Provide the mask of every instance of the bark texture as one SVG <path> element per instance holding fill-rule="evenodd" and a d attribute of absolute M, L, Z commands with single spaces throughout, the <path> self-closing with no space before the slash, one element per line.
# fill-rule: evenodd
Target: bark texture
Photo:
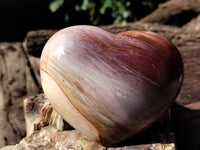
<path fill-rule="evenodd" d="M 198 21 L 194 20 L 195 23 L 191 23 L 186 26 L 187 27 L 181 28 L 166 25 L 162 25 L 155 23 L 131 23 L 123 25 L 116 25 L 102 26 L 100 27 L 111 32 L 116 33 L 122 32 L 130 30 L 145 30 L 154 32 L 162 35 L 173 42 L 176 46 L 189 46 L 194 45 L 198 43 L 200 43 L 200 30 L 198 30 L 199 26 L 199 25 Z M 24 46 L 27 52 L 31 55 L 38 57 L 40 56 L 43 48 L 46 42 L 52 35 L 52 34 L 56 32 L 55 30 L 38 30 L 36 31 L 32 31 L 28 33 L 23 43 Z M 41 40 L 41 39 L 45 39 L 46 40 Z M 193 29 L 192 31 L 190 30 Z"/>
<path fill-rule="evenodd" d="M 32 95 L 39 92 L 39 86 L 32 69 L 27 55 L 23 50 L 21 43 L 1 43 L 0 46 L 0 103 L 0 115 L 1 113 L 0 122 L 0 147 L 9 144 L 14 144 L 20 140 L 25 134 L 25 128 L 23 108 L 23 99 L 28 96 Z"/>
<path fill-rule="evenodd" d="M 35 31 L 32 31 L 28 32 L 26 37 L 23 43 L 24 48 L 26 52 L 34 56 L 39 57 L 40 57 L 41 49 L 43 49 L 44 43 L 46 43 L 50 36 L 51 36 L 57 31 L 55 30 L 39 30 Z"/>
<path fill-rule="evenodd" d="M 143 22 L 156 23 L 162 23 L 162 24 L 167 22 L 171 17 L 179 14 L 186 11 L 193 11 L 197 13 L 200 13 L 200 0 L 170 0 L 164 3 L 159 5 L 158 9 L 157 9 L 153 12 L 140 20 L 140 22 L 145 23 Z"/>

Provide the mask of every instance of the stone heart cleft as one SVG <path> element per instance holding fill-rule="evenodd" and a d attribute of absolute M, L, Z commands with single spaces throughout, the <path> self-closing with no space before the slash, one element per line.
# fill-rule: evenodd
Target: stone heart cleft
<path fill-rule="evenodd" d="M 73 26 L 63 29 L 52 36 L 46 44 L 42 53 L 40 67 L 42 85 L 45 93 L 52 105 L 63 118 L 75 128 L 90 138 L 99 142 L 104 145 L 111 145 L 122 141 L 136 134 L 149 126 L 157 120 L 168 109 L 170 105 L 176 98 L 181 86 L 183 78 L 183 65 L 181 56 L 175 46 L 163 37 L 155 33 L 144 31 L 132 31 L 122 32 L 118 34 L 113 34 L 97 27 L 89 26 Z"/>

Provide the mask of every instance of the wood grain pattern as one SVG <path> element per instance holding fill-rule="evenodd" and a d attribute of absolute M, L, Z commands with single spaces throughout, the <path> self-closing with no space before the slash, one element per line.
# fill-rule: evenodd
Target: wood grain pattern
<path fill-rule="evenodd" d="M 29 61 L 27 57 L 22 48 L 21 43 L 0 43 L 0 100 L 0 111 L 1 115 L 0 120 L 0 147 L 9 144 L 14 144 L 20 140 L 21 138 L 25 136 L 25 122 L 23 110 L 23 99 L 28 96 L 35 94 L 39 92 L 39 86 L 36 85 L 33 76 L 32 76 L 30 64 L 26 63 Z M 35 65 L 39 69 L 39 65 Z"/>
<path fill-rule="evenodd" d="M 159 6 L 155 11 L 141 19 L 140 22 L 151 22 L 156 23 L 154 22 L 161 23 L 166 23 L 171 17 L 179 14 L 185 11 L 191 11 L 189 10 L 199 13 L 200 11 L 200 0 L 170 0 L 166 2 L 159 5 Z"/>
<path fill-rule="evenodd" d="M 194 45 L 196 46 L 184 47 L 180 47 L 178 48 L 180 51 L 182 55 L 184 63 L 184 80 L 181 91 L 177 99 L 177 103 L 178 103 L 184 106 L 185 105 L 193 102 L 200 101 L 200 45 Z"/>

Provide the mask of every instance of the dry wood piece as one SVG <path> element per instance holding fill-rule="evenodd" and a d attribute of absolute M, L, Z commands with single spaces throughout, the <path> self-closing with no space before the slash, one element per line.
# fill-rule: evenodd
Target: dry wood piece
<path fill-rule="evenodd" d="M 65 129 L 71 129 L 71 126 L 62 119 L 62 118 L 52 107 L 44 94 L 39 94 L 35 95 L 25 99 L 24 102 L 24 111 L 26 123 L 26 128 L 27 136 L 31 135 L 35 130 L 39 130 L 43 127 L 48 125 L 52 125 L 56 127 L 57 130 L 62 131 Z"/>
<path fill-rule="evenodd" d="M 46 126 L 40 130 L 36 131 L 31 135 L 25 138 L 17 145 L 16 145 L 15 149 L 20 150 L 25 150 L 23 149 L 30 150 L 36 150 L 40 149 L 45 150 L 57 150 L 55 149 L 62 150 L 66 150 L 70 149 L 79 150 L 105 150 L 105 148 L 98 144 L 88 140 L 87 137 L 84 136 L 77 131 L 75 130 L 63 131 L 61 132 L 57 130 L 52 126 Z"/>
<path fill-rule="evenodd" d="M 129 24 L 121 25 L 116 25 L 102 26 L 100 27 L 104 29 L 114 33 L 117 33 L 130 30 L 145 30 L 154 32 L 162 35 L 173 42 L 176 46 L 190 46 L 200 42 L 200 31 L 196 31 L 196 28 L 191 27 L 191 30 L 194 30 L 194 32 L 186 32 L 189 30 L 185 30 L 186 27 L 182 29 L 183 28 L 181 28 L 153 23 L 127 23 Z M 46 43 L 47 39 L 49 39 L 52 34 L 56 32 L 55 30 L 39 30 L 37 31 L 32 31 L 28 33 L 26 37 L 23 45 L 27 52 L 31 55 L 40 56 L 43 48 Z M 40 40 L 45 37 L 46 40 Z"/>
<path fill-rule="evenodd" d="M 27 136 L 32 134 L 34 132 L 35 128 L 34 125 L 40 122 L 41 111 L 43 107 L 43 106 L 47 105 L 44 103 L 47 102 L 46 100 L 44 101 L 45 98 L 44 95 L 35 95 L 25 99 L 24 102 L 24 111 L 26 123 L 26 132 Z"/>
<path fill-rule="evenodd" d="M 4 146 L 4 147 L 0 149 L 2 150 L 16 150 L 16 146 L 12 145 L 7 145 L 9 146 Z"/>
<path fill-rule="evenodd" d="M 18 142 L 25 134 L 25 122 L 23 110 L 23 99 L 28 96 L 32 95 L 39 92 L 39 88 L 35 83 L 35 81 L 31 72 L 31 68 L 30 63 L 25 52 L 23 51 L 21 43 L 1 43 L 0 46 L 0 103 L 0 115 L 1 113 L 0 122 L 0 147 L 9 144 L 14 144 Z M 39 70 L 39 65 L 38 68 Z"/>
<path fill-rule="evenodd" d="M 161 144 L 157 143 L 153 144 L 148 144 L 136 145 L 121 147 L 104 147 L 99 144 L 92 141 L 89 141 L 86 137 L 75 130 L 71 130 L 65 131 L 60 132 L 51 126 L 47 126 L 36 132 L 30 136 L 23 139 L 16 147 L 18 150 L 31 149 L 35 150 L 41 148 L 44 150 L 56 150 L 54 149 L 65 150 L 71 149 L 78 150 L 175 150 L 175 145 L 173 144 Z"/>
<path fill-rule="evenodd" d="M 27 65 L 25 66 L 26 68 L 26 74 L 29 74 L 26 77 L 26 85 L 27 83 L 26 87 L 27 93 L 32 93 L 31 95 L 39 93 L 43 92 L 42 91 L 41 83 L 40 78 L 39 66 L 40 60 L 39 58 L 32 56 L 31 56 L 27 54 L 26 56 L 27 61 Z"/>
<path fill-rule="evenodd" d="M 189 109 L 192 110 L 200 110 L 200 101 L 196 101 L 198 102 L 194 102 L 186 105 L 184 107 Z"/>
<path fill-rule="evenodd" d="M 7 144 L 14 144 L 19 141 L 21 137 L 25 135 L 25 128 L 24 119 L 23 108 L 23 104 L 21 100 L 22 97 L 26 96 L 26 90 L 25 73 L 26 71 L 24 67 L 26 63 L 26 60 L 21 50 L 21 44 L 19 43 L 14 43 L 10 44 L 6 43 L 1 43 L 0 46 L 0 101 L 0 115 L 1 113 L 0 122 L 0 147 L 1 147 Z"/>
<path fill-rule="evenodd" d="M 199 79 L 200 71 L 200 45 L 194 45 L 196 46 L 179 47 L 179 51 L 180 50 L 183 57 L 184 64 L 185 70 L 185 75 L 183 85 L 179 95 L 176 101 L 178 104 L 174 105 L 174 107 L 172 107 L 172 121 L 174 128 L 177 141 L 177 145 L 179 149 L 184 150 L 198 150 L 199 148 L 200 139 L 195 137 L 200 137 L 200 119 L 199 121 L 200 115 L 200 77 Z"/>
<path fill-rule="evenodd" d="M 182 55 L 184 64 L 184 81 L 179 95 L 176 100 L 177 103 L 183 105 L 183 106 L 188 104 L 191 103 L 196 102 L 200 100 L 200 76 L 199 78 L 200 72 L 200 45 L 196 45 L 194 46 L 180 47 L 178 48 L 180 51 Z"/>
<path fill-rule="evenodd" d="M 160 34 L 165 37 L 169 40 L 172 41 L 173 44 L 177 46 L 191 46 L 200 43 L 200 30 L 197 30 L 198 27 L 199 29 L 199 23 L 195 23 L 199 21 L 195 21 L 192 25 L 189 25 L 184 28 L 183 29 L 181 28 L 165 25 L 161 25 L 156 23 L 131 23 L 124 25 L 116 25 L 102 26 L 102 28 L 112 32 L 115 33 L 117 33 L 129 30 L 145 30 L 154 32 Z M 190 26 L 190 32 L 187 32 L 186 27 L 189 28 L 189 26 Z"/>
<path fill-rule="evenodd" d="M 28 54 L 29 53 L 31 55 L 38 57 L 40 57 L 41 52 L 41 48 L 42 50 L 44 45 L 43 43 L 46 43 L 50 36 L 51 36 L 57 31 L 55 30 L 38 30 L 36 31 L 32 31 L 28 32 L 28 33 L 25 39 L 23 44 L 24 48 Z M 38 40 L 35 40 L 36 39 Z"/>
<path fill-rule="evenodd" d="M 200 32 L 186 32 L 182 31 L 182 32 L 176 34 L 172 40 L 173 43 L 177 46 L 192 46 L 196 44 L 199 44 L 200 42 Z"/>
<path fill-rule="evenodd" d="M 154 32 L 162 35 L 172 42 L 175 46 L 192 46 L 200 43 L 200 30 L 197 31 L 196 28 L 198 28 L 199 24 L 198 23 L 192 26 L 191 24 L 191 27 L 190 32 L 186 32 L 188 31 L 184 29 L 187 27 L 183 28 L 171 27 L 173 26 L 162 25 L 154 23 L 128 23 L 130 24 L 122 25 L 116 25 L 102 26 L 102 28 L 112 32 L 115 33 L 121 32 L 129 30 L 145 30 Z M 187 28 L 189 28 L 188 26 Z M 196 27 L 193 27 L 194 26 Z"/>
<path fill-rule="evenodd" d="M 184 29 L 182 30 L 189 32 L 200 32 L 200 15 L 198 15 L 198 17 L 194 19 L 193 19 L 181 28 Z"/>
<path fill-rule="evenodd" d="M 180 28 L 164 25 L 155 24 L 147 23 L 128 23 L 130 24 L 120 25 L 116 25 L 102 26 L 100 27 L 111 32 L 116 33 L 117 33 L 130 30 L 146 30 L 155 32 L 160 34 L 171 40 L 176 33 L 180 32 Z M 41 54 L 43 48 L 46 43 L 46 41 L 57 31 L 55 30 L 37 30 L 35 31 L 30 31 L 27 35 L 23 43 L 24 49 L 31 55 L 39 57 Z"/>
<path fill-rule="evenodd" d="M 140 20 L 140 22 L 145 23 L 145 22 L 158 23 L 163 23 L 167 22 L 170 18 L 172 16 L 174 16 L 181 13 L 181 12 L 186 11 L 193 10 L 191 11 L 198 12 L 199 14 L 200 10 L 200 0 L 171 0 L 159 5 L 158 9 L 153 12 L 149 15 L 148 15 Z"/>
<path fill-rule="evenodd" d="M 162 25 L 155 23 L 142 23 L 136 22 L 138 23 L 130 23 L 123 25 L 114 25 L 102 26 L 102 28 L 111 32 L 116 33 L 122 32 L 130 30 L 143 30 L 150 31 L 160 34 L 164 36 L 168 39 L 171 40 L 174 36 L 176 34 L 182 30 L 180 28 L 166 25 Z"/>

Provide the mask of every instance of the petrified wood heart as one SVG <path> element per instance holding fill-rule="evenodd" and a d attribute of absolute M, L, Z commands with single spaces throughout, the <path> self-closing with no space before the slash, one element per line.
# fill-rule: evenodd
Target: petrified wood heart
<path fill-rule="evenodd" d="M 154 122 L 168 109 L 170 105 L 175 99 L 180 89 L 183 77 L 183 66 L 181 57 L 177 49 L 167 40 L 161 36 L 151 32 L 141 31 L 130 31 L 114 34 L 93 26 L 73 26 L 60 31 L 51 37 L 45 46 L 41 58 L 41 78 L 44 91 L 54 108 L 61 114 L 63 118 L 75 128 L 92 139 L 100 142 L 104 145 L 111 145 L 126 139 L 136 134 L 149 126 Z"/>

